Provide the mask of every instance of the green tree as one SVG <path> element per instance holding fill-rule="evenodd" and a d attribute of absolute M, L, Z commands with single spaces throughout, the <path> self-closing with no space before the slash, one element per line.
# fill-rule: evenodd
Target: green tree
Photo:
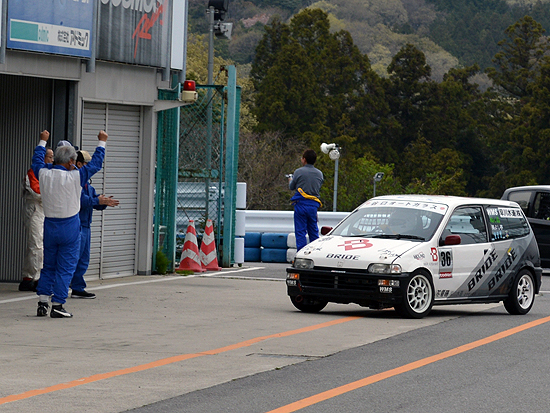
<path fill-rule="evenodd" d="M 462 155 L 458 151 L 448 148 L 443 148 L 438 152 L 434 152 L 431 146 L 431 142 L 421 136 L 416 142 L 406 149 L 404 155 L 407 159 L 410 166 L 406 176 L 408 184 L 405 188 L 405 193 L 433 194 L 463 196 L 467 194 L 465 188 L 467 183 L 464 175 Z"/>
<path fill-rule="evenodd" d="M 348 32 L 342 31 L 331 34 L 327 14 L 319 9 L 307 9 L 294 16 L 288 26 L 275 19 L 268 28 L 257 49 L 251 72 L 256 93 L 254 112 L 258 119 L 258 131 L 276 130 L 281 131 L 290 139 L 310 133 L 328 140 L 342 134 L 358 137 L 363 144 L 367 144 L 368 137 L 372 136 L 384 111 L 383 93 L 380 80 L 372 70 L 367 57 L 360 53 Z"/>
<path fill-rule="evenodd" d="M 254 210 L 291 210 L 290 202 L 291 192 L 288 187 L 288 180 L 285 175 L 293 172 L 297 168 L 301 166 L 300 161 L 301 156 L 306 147 L 304 143 L 297 140 L 294 145 L 287 145 L 282 133 L 270 132 L 263 134 L 246 132 L 241 134 L 239 141 L 239 158 L 238 181 L 247 183 L 247 208 Z"/>
<path fill-rule="evenodd" d="M 340 146 L 340 155 L 338 170 L 337 211 L 350 211 L 373 196 L 373 176 L 378 172 L 385 172 L 384 179 L 377 186 L 377 195 L 401 193 L 401 186 L 399 180 L 395 178 L 393 172 L 394 166 L 390 164 L 381 164 L 375 156 L 368 152 L 363 155 L 357 155 L 362 149 L 354 137 L 346 135 L 340 135 L 333 140 Z M 319 150 L 315 166 L 323 172 L 325 180 L 321 188 L 321 199 L 323 203 L 322 210 L 333 211 L 335 172 L 336 174 L 335 162 Z M 314 150 L 320 147 L 322 141 L 319 136 L 308 135 L 308 137 Z"/>
<path fill-rule="evenodd" d="M 429 92 L 431 83 L 430 78 L 431 68 L 427 65 L 424 53 L 411 44 L 406 44 L 393 58 L 391 63 L 388 67 L 389 79 L 386 88 L 386 94 L 391 113 L 391 117 L 396 123 L 385 130 L 385 141 L 378 144 L 375 148 L 383 161 L 388 162 L 398 162 L 400 155 L 407 146 L 415 140 L 421 131 L 425 111 L 430 96 Z"/>
<path fill-rule="evenodd" d="M 517 127 L 511 132 L 509 148 L 506 155 L 510 161 L 508 183 L 512 186 L 531 184 L 547 184 L 550 176 L 550 60 L 541 66 L 539 75 L 529 87 L 529 91 L 532 96 L 531 100 L 523 107 Z"/>
<path fill-rule="evenodd" d="M 485 177 L 493 175 L 494 169 L 490 154 L 487 136 L 491 136 L 496 132 L 490 126 L 492 120 L 487 113 L 486 107 L 487 101 L 477 85 L 470 80 L 479 72 L 479 66 L 475 65 L 470 67 L 449 70 L 441 83 L 432 83 L 430 89 L 430 97 L 424 114 L 422 133 L 432 144 L 433 151 L 438 152 L 446 148 L 461 153 L 461 166 L 463 173 L 462 177 L 466 180 L 466 193 L 473 195 L 484 189 Z"/>
<path fill-rule="evenodd" d="M 547 174 L 545 151 L 547 144 L 541 137 L 545 137 L 545 126 L 544 121 L 547 80 L 547 71 L 549 43 L 543 35 L 544 30 L 531 16 L 525 16 L 507 29 L 505 33 L 508 38 L 498 42 L 502 50 L 494 58 L 497 68 L 491 68 L 486 71 L 497 86 L 497 90 L 506 93 L 504 97 L 493 96 L 494 107 L 493 112 L 498 123 L 499 134 L 490 139 L 491 150 L 498 170 L 489 181 L 489 194 L 500 197 L 505 187 L 545 182 Z"/>
<path fill-rule="evenodd" d="M 501 50 L 495 56 L 493 60 L 497 68 L 489 67 L 486 72 L 496 86 L 512 97 L 523 99 L 528 98 L 530 94 L 529 87 L 540 71 L 540 65 L 545 53 L 549 50 L 550 46 L 547 40 L 543 35 L 544 31 L 541 25 L 529 16 L 525 16 L 505 30 L 506 39 L 497 42 Z"/>

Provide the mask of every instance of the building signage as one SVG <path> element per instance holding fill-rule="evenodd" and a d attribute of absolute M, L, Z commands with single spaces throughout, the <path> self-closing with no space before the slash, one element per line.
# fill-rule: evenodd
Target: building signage
<path fill-rule="evenodd" d="M 9 0 L 8 7 L 7 47 L 17 49 L 84 57 L 90 57 L 92 49 L 93 22 L 94 0 Z"/>
<path fill-rule="evenodd" d="M 171 10 L 172 0 L 100 0 L 98 40 L 96 55 L 97 59 L 157 67 L 165 67 L 170 64 L 171 18 Z"/>
<path fill-rule="evenodd" d="M 171 51 L 171 69 L 184 70 L 186 61 L 187 41 L 187 1 L 183 0 L 173 0 L 172 7 L 173 7 L 171 28 L 172 32 Z"/>

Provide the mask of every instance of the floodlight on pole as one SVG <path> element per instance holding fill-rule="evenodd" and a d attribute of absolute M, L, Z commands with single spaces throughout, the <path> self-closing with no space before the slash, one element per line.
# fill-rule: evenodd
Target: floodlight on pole
<path fill-rule="evenodd" d="M 373 180 L 373 184 L 374 182 L 373 189 L 373 197 L 377 196 L 376 195 L 376 183 L 381 181 L 384 176 L 384 173 L 382 172 L 378 172 L 374 175 Z"/>
<path fill-rule="evenodd" d="M 331 160 L 335 161 L 334 187 L 333 204 L 333 211 L 336 212 L 337 210 L 337 201 L 338 179 L 338 167 L 340 155 L 340 147 L 335 143 L 330 144 L 322 143 L 321 146 L 321 151 L 326 154 L 328 154 Z"/>

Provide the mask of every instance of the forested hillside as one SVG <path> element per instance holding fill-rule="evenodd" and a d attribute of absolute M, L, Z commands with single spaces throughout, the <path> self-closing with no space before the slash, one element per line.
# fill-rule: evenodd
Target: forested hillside
<path fill-rule="evenodd" d="M 254 21 L 255 31 L 244 32 L 242 38 L 256 36 L 247 70 L 239 69 L 239 83 L 242 87 L 239 178 L 247 183 L 249 209 L 290 209 L 288 185 L 284 175 L 300 166 L 300 153 L 307 147 L 318 149 L 322 142 L 338 144 L 341 148 L 338 200 L 338 209 L 349 211 L 372 195 L 372 177 L 377 172 L 385 172 L 384 178 L 377 186 L 377 193 L 416 193 L 500 197 L 505 188 L 513 185 L 550 184 L 550 43 L 541 24 L 530 15 L 522 16 L 493 36 L 491 63 L 486 69 L 477 63 L 469 65 L 461 64 L 453 57 L 455 63 L 433 69 L 434 56 L 452 56 L 427 38 L 436 21 L 444 17 L 442 0 L 438 7 L 423 0 L 416 0 L 419 7 L 397 13 L 391 1 L 336 0 L 317 3 L 292 15 L 289 8 L 278 7 L 266 21 Z M 375 60 L 358 45 L 349 24 L 340 27 L 344 14 L 337 14 L 339 1 L 344 5 L 366 3 L 369 7 L 362 16 L 361 22 L 371 21 L 375 28 L 411 41 L 387 51 L 387 61 Z M 191 35 L 188 57 L 188 75 L 204 83 L 207 46 L 204 37 Z M 321 194 L 326 210 L 333 204 L 334 162 L 320 153 L 317 164 L 326 177 Z M 216 64 L 235 61 L 232 41 L 217 40 Z M 412 21 L 413 10 L 420 13 L 411 29 L 401 25 L 400 32 L 427 30 L 425 37 L 388 30 L 390 23 Z M 359 24 L 359 9 L 347 10 L 347 18 Z M 247 2 L 251 14 L 267 9 Z M 488 85 L 481 87 L 478 80 L 484 77 Z M 403 7 L 406 1 L 392 0 Z M 386 47 L 375 43 L 374 50 Z M 538 2 L 532 7 L 547 7 Z M 378 13 L 370 14 L 376 4 Z M 506 5 L 503 10 L 517 10 Z M 289 0 L 284 4 L 300 2 Z M 475 45 L 475 36 L 469 41 Z"/>
<path fill-rule="evenodd" d="M 345 30 L 351 33 L 354 42 L 362 53 L 367 54 L 373 69 L 381 76 L 387 76 L 386 69 L 394 55 L 406 44 L 413 44 L 423 52 L 432 70 L 432 78 L 439 81 L 451 67 L 478 64 L 482 70 L 492 65 L 492 59 L 497 51 L 497 44 L 506 28 L 525 15 L 532 16 L 550 33 L 550 2 L 533 0 L 340 0 L 235 0 L 230 2 L 226 21 L 234 23 L 233 39 L 229 42 L 216 42 L 216 53 L 239 64 L 252 63 L 255 48 L 262 36 L 264 25 L 277 16 L 284 22 L 305 7 L 317 7 L 328 13 L 332 31 Z M 205 14 L 207 0 L 189 0 L 190 12 L 190 26 L 193 33 L 207 33 L 208 29 Z"/>

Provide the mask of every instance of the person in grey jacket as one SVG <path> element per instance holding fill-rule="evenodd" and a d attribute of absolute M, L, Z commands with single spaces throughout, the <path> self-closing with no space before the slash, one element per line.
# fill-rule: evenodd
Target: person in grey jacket
<path fill-rule="evenodd" d="M 317 214 L 318 208 L 323 205 L 320 200 L 320 189 L 324 179 L 322 172 L 314 166 L 317 156 L 315 151 L 308 149 L 303 154 L 301 159 L 302 167 L 297 169 L 289 179 L 289 189 L 296 191 L 290 200 L 294 207 L 294 220 L 296 243 L 298 251 L 307 244 L 306 233 L 309 237 L 309 242 L 313 241 L 319 237 L 318 219 Z"/>

